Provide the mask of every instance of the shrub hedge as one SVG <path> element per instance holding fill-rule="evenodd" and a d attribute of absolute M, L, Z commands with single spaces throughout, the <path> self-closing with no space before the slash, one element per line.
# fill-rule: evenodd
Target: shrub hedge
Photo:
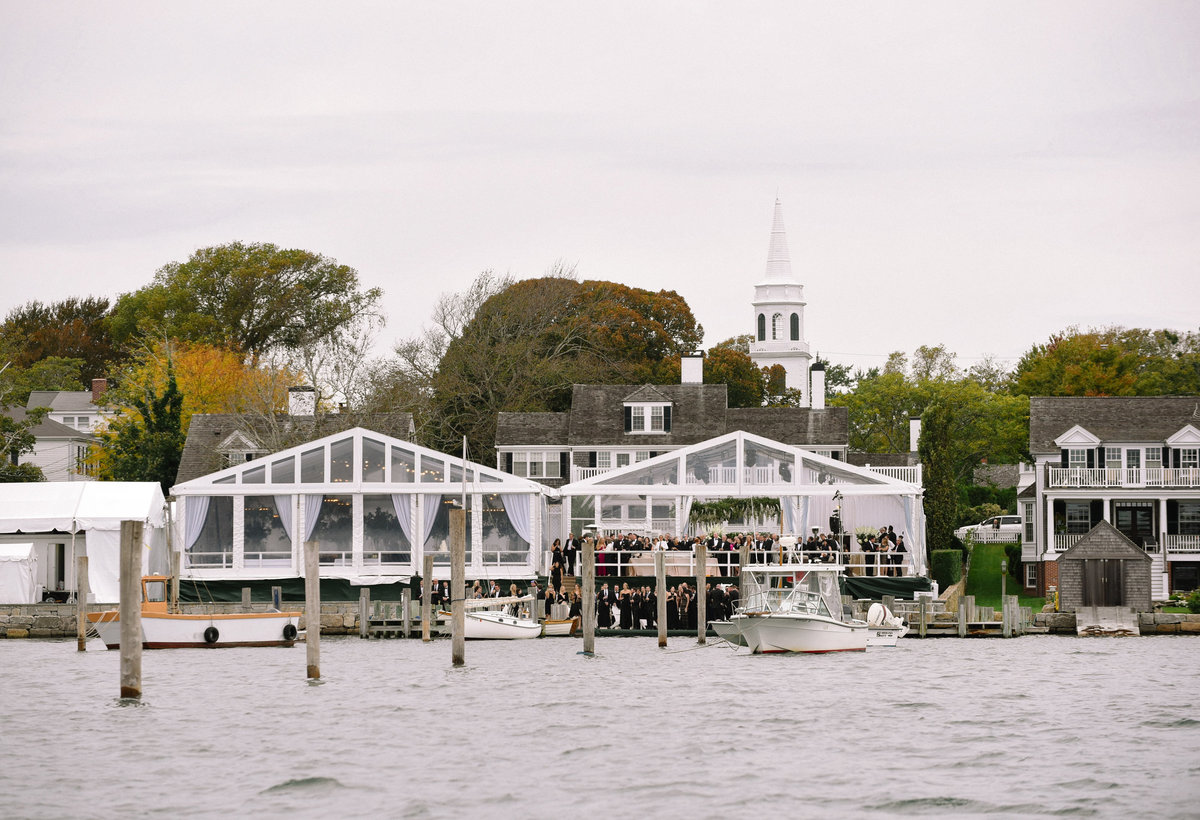
<path fill-rule="evenodd" d="M 931 555 L 931 573 L 934 580 L 938 582 L 940 589 L 945 589 L 961 580 L 963 563 L 963 553 L 959 550 L 934 550 Z"/>

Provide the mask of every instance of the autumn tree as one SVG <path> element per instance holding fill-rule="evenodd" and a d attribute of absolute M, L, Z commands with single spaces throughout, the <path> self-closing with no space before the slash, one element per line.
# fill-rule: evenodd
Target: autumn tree
<path fill-rule="evenodd" d="M 47 359 L 68 359 L 81 361 L 73 386 L 60 388 L 75 390 L 90 388 L 92 379 L 108 377 L 125 357 L 115 344 L 109 329 L 109 299 L 100 297 L 71 297 L 48 305 L 35 300 L 12 310 L 0 327 L 0 337 L 6 341 L 4 355 L 17 369 L 28 369 Z"/>
<path fill-rule="evenodd" d="M 99 468 L 102 479 L 124 481 L 158 481 L 166 495 L 175 481 L 185 438 L 182 422 L 183 397 L 178 388 L 173 368 L 168 362 L 165 387 L 160 391 L 147 389 L 131 400 L 131 412 L 110 421 L 105 429 L 98 432 L 106 455 Z"/>
<path fill-rule="evenodd" d="M 65 358 L 54 356 L 39 360 L 24 368 L 11 364 L 0 377 L 0 390 L 3 394 L 5 401 L 12 405 L 25 405 L 32 391 L 80 391 L 81 372 L 85 364 L 83 359 Z"/>
<path fill-rule="evenodd" d="M 150 285 L 121 296 L 113 309 L 112 326 L 114 337 L 126 343 L 139 338 L 168 338 L 228 348 L 245 354 L 252 362 L 271 351 L 295 351 L 331 337 L 361 318 L 376 314 L 381 292 L 378 288 L 361 289 L 357 271 L 330 258 L 305 250 L 280 248 L 270 243 L 234 243 L 197 250 L 186 262 L 173 262 L 159 269 Z"/>
<path fill-rule="evenodd" d="M 497 412 L 565 410 L 569 405 L 573 383 L 657 383 L 678 381 L 680 353 L 696 350 L 703 335 L 684 299 L 672 291 L 652 292 L 604 281 L 577 281 L 572 270 L 559 267 L 539 279 L 517 281 L 487 273 L 473 285 L 466 298 L 443 301 L 442 324 L 400 348 L 407 355 L 402 370 L 412 385 L 423 371 L 432 370 L 428 384 L 428 401 L 418 435 L 437 450 L 456 451 L 466 435 L 473 458 L 487 462 L 493 455 Z M 435 369 L 432 362 L 440 349 Z"/>
<path fill-rule="evenodd" d="M 730 407 L 761 407 L 766 397 L 766 381 L 763 371 L 753 362 L 748 353 L 740 349 L 737 337 L 717 344 L 708 350 L 704 366 L 704 384 L 726 384 L 728 391 L 728 403 Z"/>

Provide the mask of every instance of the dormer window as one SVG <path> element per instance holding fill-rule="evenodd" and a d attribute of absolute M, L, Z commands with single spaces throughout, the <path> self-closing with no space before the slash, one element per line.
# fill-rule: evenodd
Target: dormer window
<path fill-rule="evenodd" d="M 625 403 L 625 432 L 632 434 L 663 434 L 671 432 L 671 405 L 667 403 Z"/>

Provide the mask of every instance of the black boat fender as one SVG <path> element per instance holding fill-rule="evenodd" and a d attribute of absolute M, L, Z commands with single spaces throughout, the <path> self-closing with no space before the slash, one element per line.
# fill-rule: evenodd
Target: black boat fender
<path fill-rule="evenodd" d="M 294 624 L 288 623 L 283 628 L 283 632 L 282 632 L 284 640 L 289 641 L 294 641 L 297 637 L 298 633 L 297 628 Z"/>
<path fill-rule="evenodd" d="M 214 626 L 210 626 L 204 631 L 203 636 L 205 643 L 210 644 L 215 644 L 219 638 L 219 630 Z"/>

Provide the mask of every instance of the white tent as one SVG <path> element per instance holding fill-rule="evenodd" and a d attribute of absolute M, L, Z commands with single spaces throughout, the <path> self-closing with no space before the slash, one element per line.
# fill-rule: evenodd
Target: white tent
<path fill-rule="evenodd" d="M 31 542 L 17 544 L 0 544 L 0 604 L 18 604 L 37 603 L 40 599 L 40 591 L 36 582 L 36 560 L 34 554 L 34 546 Z"/>
<path fill-rule="evenodd" d="M 916 573 L 925 573 L 925 528 L 921 487 L 744 431 L 734 432 L 569 484 L 560 489 L 562 497 L 572 500 L 572 519 L 578 519 L 573 506 L 578 500 L 598 531 L 684 533 L 694 501 L 724 498 L 773 497 L 780 501 L 781 532 L 802 539 L 816 526 L 822 529 L 836 510 L 846 532 L 891 524 L 904 539 Z"/>
<path fill-rule="evenodd" d="M 166 533 L 166 504 L 160 485 L 155 482 L 31 482 L 0 484 L 0 533 L 34 534 L 56 532 L 72 534 L 72 542 L 82 533 L 88 559 L 89 587 L 97 602 L 114 602 L 119 600 L 120 527 L 123 520 L 138 521 L 144 523 L 142 564 L 144 573 L 149 571 L 152 553 L 165 559 Z"/>

